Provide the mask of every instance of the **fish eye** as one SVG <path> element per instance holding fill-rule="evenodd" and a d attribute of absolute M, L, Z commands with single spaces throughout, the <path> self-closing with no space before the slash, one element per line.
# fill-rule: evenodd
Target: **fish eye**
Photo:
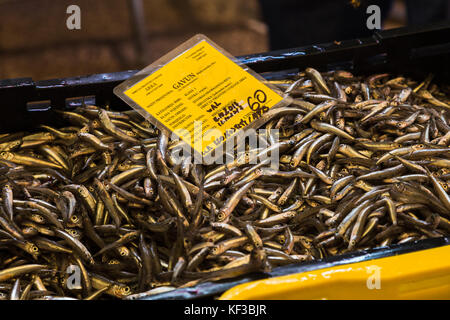
<path fill-rule="evenodd" d="M 32 217 L 36 222 L 40 222 L 40 223 L 44 222 L 44 218 L 41 216 L 37 214 L 33 214 Z"/>
<path fill-rule="evenodd" d="M 131 289 L 127 286 L 125 287 L 117 287 L 115 291 L 117 293 L 115 294 L 122 295 L 127 295 L 129 294 Z"/>
<path fill-rule="evenodd" d="M 22 233 L 27 234 L 33 233 L 34 228 L 31 227 L 27 227 L 22 229 Z"/>
<path fill-rule="evenodd" d="M 33 246 L 32 249 L 33 252 L 38 252 L 39 250 L 37 246 Z"/>
<path fill-rule="evenodd" d="M 78 216 L 74 215 L 72 216 L 71 217 L 71 221 L 75 223 L 79 221 L 79 220 Z"/>

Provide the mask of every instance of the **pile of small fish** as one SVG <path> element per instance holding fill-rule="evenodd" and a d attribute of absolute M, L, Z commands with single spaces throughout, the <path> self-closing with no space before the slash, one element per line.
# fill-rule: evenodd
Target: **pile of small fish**
<path fill-rule="evenodd" d="M 0 299 L 63 299 L 136 298 L 208 281 L 226 279 L 253 272 L 267 272 L 277 266 L 314 260 L 347 252 L 430 238 L 448 236 L 450 232 L 450 101 L 447 87 L 435 85 L 431 75 L 421 82 L 384 73 L 361 78 L 345 71 L 322 72 L 309 68 L 288 79 L 266 81 L 279 87 L 293 102 L 287 107 L 273 108 L 263 115 L 266 129 L 278 129 L 278 136 L 266 133 L 267 148 L 255 151 L 259 155 L 278 149 L 280 166 L 276 170 L 265 162 L 250 164 L 252 149 L 236 157 L 235 161 L 221 165 L 200 165 L 186 159 L 179 164 L 173 160 L 171 153 L 180 143 L 154 127 L 133 110 L 119 112 L 88 105 L 69 111 L 57 111 L 71 126 L 58 128 L 42 125 L 40 132 L 0 134 Z"/>

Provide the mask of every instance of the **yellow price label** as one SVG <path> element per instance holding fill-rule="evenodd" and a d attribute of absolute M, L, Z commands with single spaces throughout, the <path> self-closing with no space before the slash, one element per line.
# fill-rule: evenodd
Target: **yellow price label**
<path fill-rule="evenodd" d="M 175 133 L 195 150 L 203 155 L 208 154 L 227 139 L 260 117 L 272 107 L 284 99 L 281 96 L 241 67 L 205 40 L 202 40 L 157 70 L 122 92 L 129 98 L 167 128 Z"/>

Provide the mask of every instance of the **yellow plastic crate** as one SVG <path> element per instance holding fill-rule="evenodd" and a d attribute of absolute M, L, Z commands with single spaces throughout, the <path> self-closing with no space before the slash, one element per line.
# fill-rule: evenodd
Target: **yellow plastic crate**
<path fill-rule="evenodd" d="M 261 299 L 279 300 L 284 299 L 450 299 L 450 244 L 440 247 L 393 256 L 337 266 L 245 283 L 232 288 L 225 292 L 219 299 L 225 300 Z"/>

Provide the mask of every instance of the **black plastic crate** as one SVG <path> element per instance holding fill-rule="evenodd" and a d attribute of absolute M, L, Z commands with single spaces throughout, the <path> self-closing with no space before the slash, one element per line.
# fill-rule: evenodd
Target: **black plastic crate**
<path fill-rule="evenodd" d="M 421 79 L 431 72 L 435 73 L 435 82 L 448 83 L 450 76 L 450 22 L 423 27 L 405 28 L 376 32 L 372 37 L 360 39 L 315 45 L 238 57 L 240 61 L 269 78 L 283 75 L 301 70 L 307 67 L 313 67 L 323 71 L 337 69 L 349 70 L 357 74 L 365 74 L 388 71 L 399 74 L 404 74 Z M 30 129 L 41 123 L 57 125 L 59 120 L 52 111 L 52 109 L 74 108 L 84 102 L 95 103 L 100 106 L 108 105 L 114 109 L 122 110 L 129 107 L 113 94 L 113 88 L 134 74 L 137 70 L 58 79 L 34 81 L 30 78 L 0 80 L 0 107 L 3 115 L 0 119 L 0 133 Z"/>

